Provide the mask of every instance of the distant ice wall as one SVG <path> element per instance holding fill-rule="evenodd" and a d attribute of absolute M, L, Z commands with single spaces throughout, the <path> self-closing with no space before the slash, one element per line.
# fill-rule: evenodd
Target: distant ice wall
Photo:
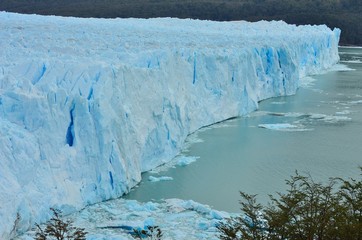
<path fill-rule="evenodd" d="M 29 228 L 33 223 L 48 220 L 51 206 L 70 212 L 96 202 L 119 197 L 141 180 L 141 173 L 170 160 L 180 151 L 188 134 L 204 126 L 232 117 L 244 115 L 256 109 L 260 100 L 276 96 L 295 94 L 301 76 L 318 73 L 339 61 L 338 53 L 339 29 L 332 31 L 325 26 L 295 26 L 280 22 L 219 22 L 171 19 L 85 19 L 23 15 L 0 12 L 0 233 L 1 239 L 6 239 Z M 15 227 L 17 213 L 20 217 Z"/>

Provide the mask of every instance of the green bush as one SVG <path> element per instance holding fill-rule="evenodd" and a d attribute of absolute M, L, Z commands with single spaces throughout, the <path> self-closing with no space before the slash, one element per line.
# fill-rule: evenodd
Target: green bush
<path fill-rule="evenodd" d="M 243 192 L 240 193 L 242 198 L 240 202 L 243 216 L 233 217 L 221 223 L 218 227 L 220 238 L 225 240 L 232 239 L 284 239 L 293 240 L 302 239 L 311 240 L 336 239 L 362 240 L 362 182 L 354 179 L 346 180 L 339 178 L 330 179 L 327 184 L 315 183 L 310 176 L 301 176 L 297 173 L 285 182 L 289 188 L 286 193 L 277 193 L 278 197 L 270 196 L 271 201 L 266 207 L 256 202 L 256 195 L 250 195 Z"/>

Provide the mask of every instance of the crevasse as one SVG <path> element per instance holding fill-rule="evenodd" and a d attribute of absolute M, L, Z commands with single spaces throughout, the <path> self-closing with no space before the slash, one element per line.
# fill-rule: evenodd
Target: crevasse
<path fill-rule="evenodd" d="M 219 22 L 165 18 L 157 19 L 84 19 L 15 14 L 0 12 L 0 225 L 0 239 L 6 239 L 26 230 L 35 222 L 43 222 L 49 218 L 49 207 L 61 208 L 66 214 L 93 203 L 119 197 L 140 181 L 141 173 L 170 160 L 180 151 L 187 136 L 201 127 L 233 117 L 244 115 L 257 109 L 259 101 L 271 97 L 294 94 L 298 88 L 300 77 L 320 72 L 338 62 L 339 29 L 331 30 L 325 26 L 295 26 L 280 22 Z"/>

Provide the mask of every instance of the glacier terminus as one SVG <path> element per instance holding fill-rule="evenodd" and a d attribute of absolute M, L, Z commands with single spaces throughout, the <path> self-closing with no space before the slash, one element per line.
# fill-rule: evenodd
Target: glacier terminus
<path fill-rule="evenodd" d="M 50 218 L 49 206 L 60 209 L 65 213 L 71 213 L 91 204 L 119 197 L 126 193 L 141 180 L 141 173 L 152 169 L 170 160 L 180 152 L 188 135 L 200 128 L 226 119 L 245 115 L 257 109 L 260 100 L 278 96 L 294 94 L 300 84 L 301 77 L 319 73 L 338 62 L 339 29 L 332 30 L 325 26 L 301 26 L 289 25 L 281 21 L 248 23 L 244 21 L 222 22 L 167 18 L 151 19 L 87 19 L 67 17 L 28 15 L 0 12 L 0 239 L 7 239 L 32 227 L 35 222 L 44 222 Z"/>

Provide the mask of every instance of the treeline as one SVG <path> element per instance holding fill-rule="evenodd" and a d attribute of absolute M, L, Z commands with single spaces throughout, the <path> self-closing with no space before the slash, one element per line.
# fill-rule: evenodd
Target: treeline
<path fill-rule="evenodd" d="M 265 20 L 283 20 L 289 23 L 296 24 L 327 24 L 330 28 L 338 27 L 342 29 L 341 44 L 346 45 L 362 45 L 362 1 L 358 0 L 64 0 L 60 1 L 52 0 L 0 0 L 0 10 L 23 13 L 34 13 L 48 15 L 54 15 L 84 17 L 93 17 L 112 18 L 119 17 L 123 18 L 132 17 L 142 18 L 165 17 L 171 17 L 205 19 L 221 21 L 242 20 L 254 21 Z"/>

